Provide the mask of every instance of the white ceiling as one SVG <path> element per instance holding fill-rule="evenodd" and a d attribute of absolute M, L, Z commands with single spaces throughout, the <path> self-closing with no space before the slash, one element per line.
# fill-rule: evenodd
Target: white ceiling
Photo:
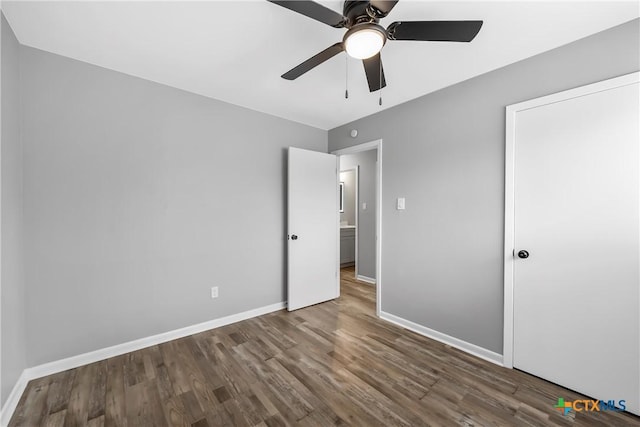
<path fill-rule="evenodd" d="M 66 2 L 58 1 L 2 1 L 2 9 L 21 43 L 100 66 L 324 129 L 329 129 L 472 77 L 576 40 L 638 17 L 640 2 L 589 1 L 547 2 L 501 1 L 434 2 L 402 0 L 382 23 L 384 27 L 396 20 L 484 20 L 484 26 L 472 43 L 388 42 L 381 52 L 388 86 L 383 91 L 383 107 L 378 106 L 378 93 L 369 94 L 362 64 L 349 58 L 349 100 L 344 99 L 346 55 L 342 53 L 294 81 L 286 81 L 279 76 L 299 63 L 341 39 L 345 30 L 330 27 L 265 1 L 205 1 L 187 2 L 145 1 L 141 2 L 103 1 Z M 321 1 L 326 6 L 341 12 L 341 1 Z"/>

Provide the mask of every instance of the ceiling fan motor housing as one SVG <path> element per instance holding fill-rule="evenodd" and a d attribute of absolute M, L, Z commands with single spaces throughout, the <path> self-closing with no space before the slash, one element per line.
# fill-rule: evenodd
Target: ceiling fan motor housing
<path fill-rule="evenodd" d="M 356 25 L 366 23 L 378 23 L 380 18 L 386 16 L 369 4 L 369 1 L 344 1 L 343 14 L 347 21 L 345 27 L 350 28 Z"/>

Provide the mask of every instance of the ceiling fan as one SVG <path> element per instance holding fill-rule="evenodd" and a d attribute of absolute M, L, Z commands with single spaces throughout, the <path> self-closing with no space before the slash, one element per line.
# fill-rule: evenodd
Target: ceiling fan
<path fill-rule="evenodd" d="M 401 21 L 393 22 L 385 29 L 379 24 L 379 20 L 387 16 L 398 2 L 398 0 L 392 1 L 377 0 L 365 1 L 345 1 L 342 15 L 313 1 L 283 1 L 267 0 L 273 3 L 336 28 L 347 28 L 342 41 L 334 44 L 285 73 L 281 77 L 288 80 L 294 80 L 344 50 L 350 56 L 363 61 L 370 92 L 379 90 L 386 86 L 380 53 L 387 40 L 441 41 L 450 42 L 469 42 L 476 37 L 484 21 Z"/>

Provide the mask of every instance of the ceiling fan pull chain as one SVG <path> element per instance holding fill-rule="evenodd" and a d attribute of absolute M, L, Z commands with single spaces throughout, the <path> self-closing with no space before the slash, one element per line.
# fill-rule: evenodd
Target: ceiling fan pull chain
<path fill-rule="evenodd" d="M 348 55 L 345 55 L 346 66 L 345 69 L 346 70 L 345 77 L 345 99 L 348 99 L 349 96 L 348 91 Z"/>
<path fill-rule="evenodd" d="M 379 106 L 382 106 L 382 63 L 383 62 L 379 61 L 379 73 L 380 91 L 379 102 Z"/>

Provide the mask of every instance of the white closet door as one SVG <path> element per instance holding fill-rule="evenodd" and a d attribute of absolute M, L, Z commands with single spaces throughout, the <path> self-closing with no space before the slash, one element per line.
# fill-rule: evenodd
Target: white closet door
<path fill-rule="evenodd" d="M 515 113 L 514 223 L 513 350 L 513 366 L 597 399 L 626 400 L 627 410 L 640 414 L 640 270 L 639 87 L 637 82 L 577 96 L 573 93 L 565 99 L 556 99 Z"/>

